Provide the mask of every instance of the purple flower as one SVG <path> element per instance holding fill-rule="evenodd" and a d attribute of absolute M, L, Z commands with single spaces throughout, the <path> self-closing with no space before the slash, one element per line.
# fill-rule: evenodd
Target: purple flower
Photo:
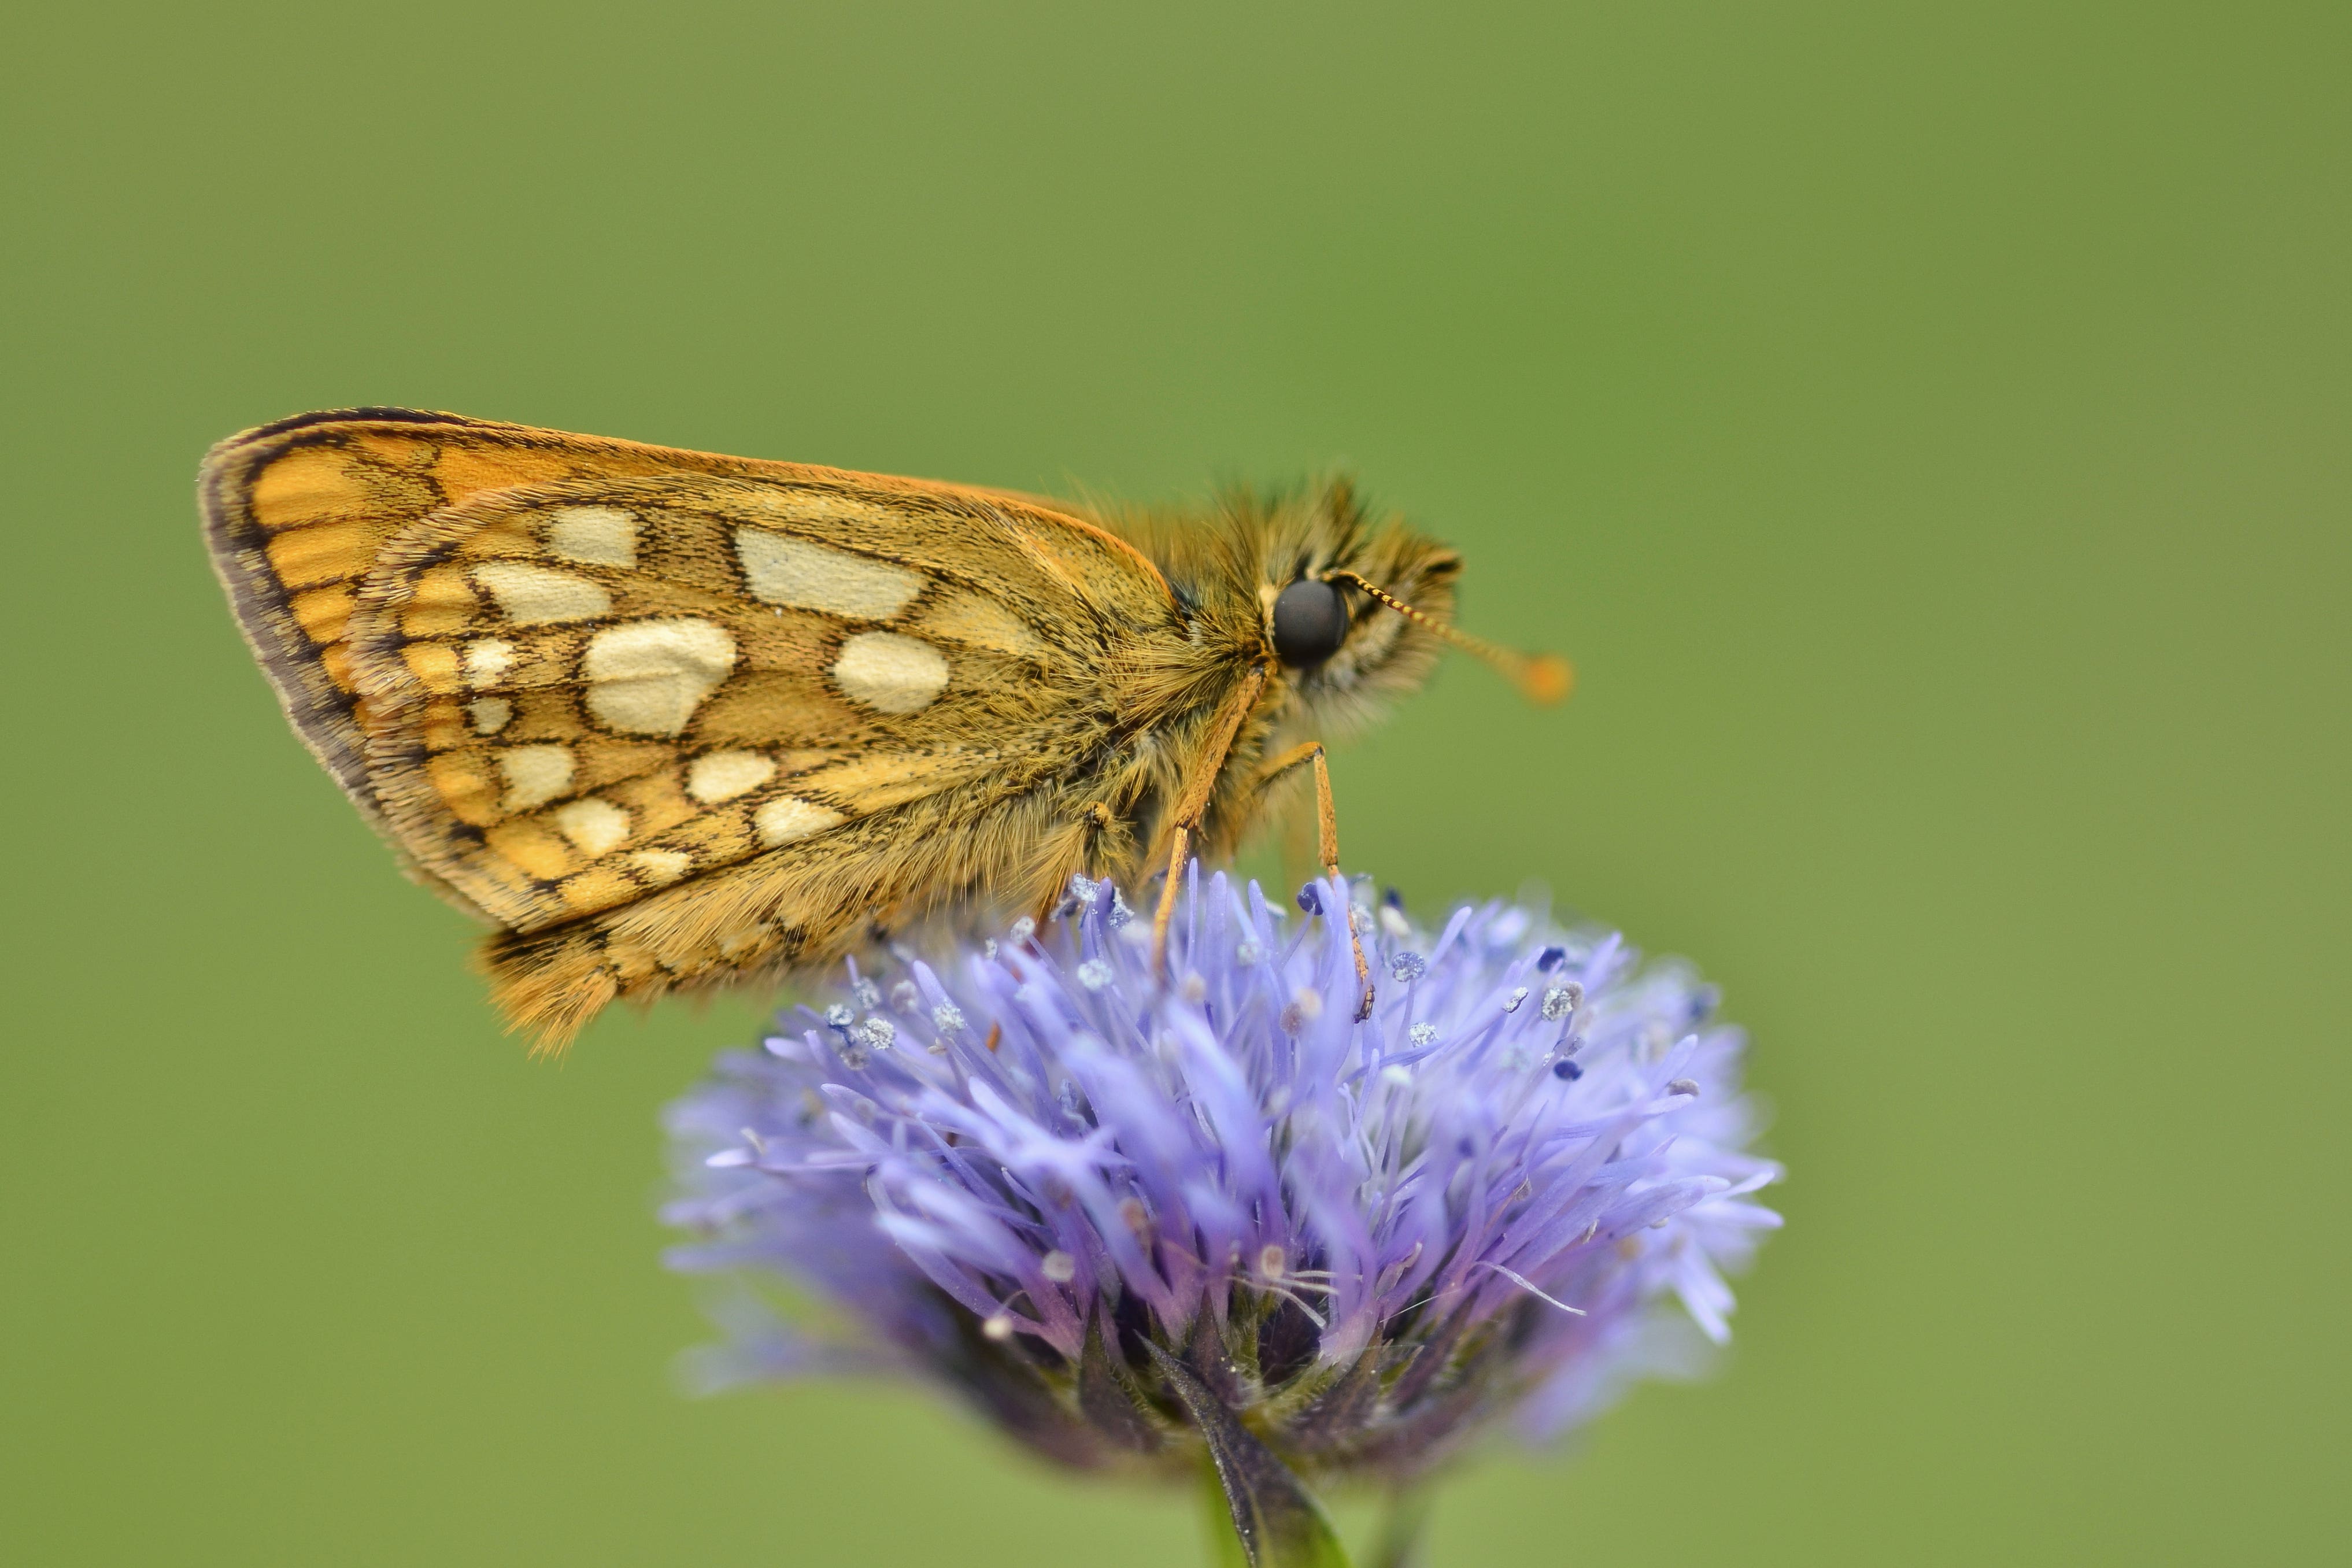
<path fill-rule="evenodd" d="M 784 1280 L 828 1308 L 822 1331 L 739 1303 L 716 1372 L 724 1378 L 887 1368 L 947 1383 L 1035 1449 L 1071 1464 L 1198 1464 L 1211 1396 L 1293 1468 L 1403 1479 L 1429 1468 L 1501 1413 L 1538 1438 L 1577 1425 L 1656 1361 L 1661 1326 L 1679 1317 L 1720 1342 L 1732 1299 L 1723 1280 L 1779 1218 L 1747 1197 L 1780 1173 L 1747 1149 L 1759 1118 L 1739 1089 L 1740 1035 L 1708 1023 L 1715 994 L 1678 966 L 1643 965 L 1615 934 L 1553 929 L 1539 914 L 1498 903 L 1456 910 L 1440 931 L 1416 928 L 1393 903 L 1373 911 L 1339 880 L 1307 884 L 1294 912 L 1196 870 L 1173 923 L 1168 984 L 1151 974 L 1149 928 L 1113 887 L 1076 879 L 1056 918 L 982 943 L 901 950 L 877 973 L 851 967 L 838 1001 L 800 1013 L 756 1052 L 735 1052 L 668 1113 L 682 1191 L 665 1216 L 699 1237 L 673 1255 L 678 1268 Z M 1363 1023 L 1345 910 L 1360 931 L 1378 1000 Z"/>

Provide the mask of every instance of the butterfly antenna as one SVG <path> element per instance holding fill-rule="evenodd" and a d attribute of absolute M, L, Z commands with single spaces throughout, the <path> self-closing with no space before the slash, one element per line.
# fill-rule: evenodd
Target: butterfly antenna
<path fill-rule="evenodd" d="M 1355 572 L 1334 568 L 1320 574 L 1325 581 L 1346 581 L 1413 623 L 1489 664 L 1513 681 L 1529 700 L 1548 705 L 1564 700 L 1574 688 L 1574 671 L 1569 661 L 1555 654 L 1528 655 L 1496 645 L 1436 620 L 1400 600 Z"/>

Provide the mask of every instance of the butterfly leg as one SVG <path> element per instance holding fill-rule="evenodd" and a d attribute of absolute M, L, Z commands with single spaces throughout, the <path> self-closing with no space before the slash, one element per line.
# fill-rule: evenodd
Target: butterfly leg
<path fill-rule="evenodd" d="M 1098 800 L 1088 803 L 1077 815 L 1073 840 L 1066 853 L 1057 852 L 1051 873 L 1043 879 L 1033 917 L 1041 926 L 1064 904 L 1072 873 L 1090 874 L 1097 862 L 1103 842 L 1120 829 L 1118 815 L 1108 803 Z"/>
<path fill-rule="evenodd" d="M 1172 830 L 1171 851 L 1161 895 L 1155 912 L 1152 937 L 1152 967 L 1155 973 L 1165 976 L 1167 937 L 1176 900 L 1176 893 L 1188 856 L 1191 829 L 1180 822 Z"/>
<path fill-rule="evenodd" d="M 1318 857 L 1327 876 L 1336 880 L 1340 877 L 1335 809 L 1325 753 L 1321 742 L 1305 742 L 1265 765 L 1255 781 L 1254 789 L 1262 792 L 1292 769 L 1311 761 L 1315 776 L 1318 835 Z M 1370 1016 L 1374 999 L 1374 989 L 1357 924 L 1352 901 L 1348 910 L 1349 929 L 1360 988 L 1359 1021 Z"/>
<path fill-rule="evenodd" d="M 1192 831 L 1200 825 L 1235 737 L 1266 684 L 1266 669 L 1261 665 L 1253 665 L 1213 722 L 1210 739 L 1176 804 L 1171 826 L 1171 848 L 1165 880 L 1153 922 L 1152 965 L 1155 973 L 1165 975 L 1167 937 L 1190 848 Z"/>
<path fill-rule="evenodd" d="M 1089 802 L 1083 814 L 1084 840 L 1079 870 L 1090 872 L 1098 859 L 1105 838 L 1118 830 L 1119 819 L 1109 805 L 1102 800 Z"/>

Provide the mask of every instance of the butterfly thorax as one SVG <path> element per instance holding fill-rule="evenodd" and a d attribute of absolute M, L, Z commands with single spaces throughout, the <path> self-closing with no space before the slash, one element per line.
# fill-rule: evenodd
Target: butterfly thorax
<path fill-rule="evenodd" d="M 1155 641 L 1127 687 L 1138 731 L 1167 732 L 1170 775 L 1150 803 L 1160 807 L 1181 787 L 1176 780 L 1210 728 L 1210 717 L 1254 665 L 1266 671 L 1266 688 L 1226 760 L 1203 831 L 1208 854 L 1228 855 L 1265 814 L 1250 809 L 1251 775 L 1264 758 L 1302 741 L 1349 739 L 1423 683 L 1441 651 L 1437 639 L 1341 583 L 1329 590 L 1339 603 L 1335 642 L 1307 663 L 1286 661 L 1275 632 L 1275 607 L 1286 588 L 1343 572 L 1365 576 L 1440 623 L 1451 621 L 1459 557 L 1397 521 L 1371 517 L 1350 482 L 1337 479 L 1313 488 L 1273 492 L 1234 491 L 1202 510 L 1104 510 L 1098 519 L 1150 557 L 1168 583 L 1185 632 L 1180 643 Z"/>

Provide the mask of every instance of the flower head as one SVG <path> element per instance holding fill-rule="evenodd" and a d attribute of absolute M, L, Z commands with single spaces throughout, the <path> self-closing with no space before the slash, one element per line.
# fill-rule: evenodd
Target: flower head
<path fill-rule="evenodd" d="M 1307 883 L 1294 912 L 1196 872 L 1173 921 L 1167 982 L 1151 971 L 1149 930 L 1114 887 L 1076 879 L 1055 918 L 978 945 L 898 952 L 879 973 L 849 968 L 840 1001 L 802 1012 L 757 1052 L 732 1053 L 668 1114 L 683 1188 L 666 1217 L 700 1236 L 673 1257 L 682 1268 L 779 1274 L 832 1308 L 833 1333 L 746 1316 L 727 1358 L 734 1375 L 877 1364 L 948 1382 L 1034 1448 L 1074 1464 L 1196 1457 L 1192 1400 L 1204 1388 L 1286 1460 L 1309 1470 L 1406 1477 L 1433 1466 L 1491 1415 L 1509 1411 L 1538 1437 L 1574 1426 L 1646 1365 L 1660 1315 L 1677 1310 L 1719 1342 L 1732 1300 L 1722 1278 L 1779 1219 L 1746 1198 L 1780 1171 L 1746 1150 L 1758 1119 L 1738 1086 L 1741 1037 L 1707 1022 L 1715 994 L 1680 967 L 1643 965 L 1614 934 L 1555 929 L 1532 911 L 1501 904 L 1458 908 L 1440 931 L 1359 905 L 1343 880 Z M 1363 942 L 1378 999 L 1361 1022 L 1349 925 Z"/>

